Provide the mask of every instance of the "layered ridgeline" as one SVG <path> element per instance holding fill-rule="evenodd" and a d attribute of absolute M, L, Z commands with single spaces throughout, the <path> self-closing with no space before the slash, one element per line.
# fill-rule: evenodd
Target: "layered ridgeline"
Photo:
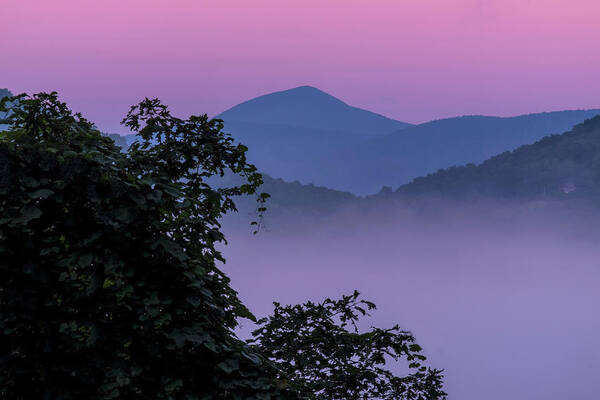
<path fill-rule="evenodd" d="M 600 195 L 600 116 L 596 116 L 574 127 L 571 131 L 558 135 L 546 137 L 530 145 L 522 146 L 513 151 L 505 152 L 477 165 L 455 166 L 414 180 L 410 183 L 399 188 L 394 194 L 401 195 L 412 195 L 460 199 L 475 198 L 501 198 L 524 199 L 555 198 L 594 198 Z"/>
<path fill-rule="evenodd" d="M 354 149 L 343 157 L 347 160 L 355 160 L 347 174 L 355 175 L 358 185 L 346 180 L 345 189 L 357 191 L 361 189 L 372 192 L 384 185 L 396 187 L 409 182 L 414 178 L 434 172 L 440 169 L 471 163 L 479 163 L 497 154 L 517 148 L 522 145 L 532 143 L 548 135 L 564 132 L 586 119 L 600 114 L 600 110 L 573 110 L 524 115 L 515 117 L 466 116 L 433 121 L 407 128 L 391 134 L 371 140 Z"/>
<path fill-rule="evenodd" d="M 305 86 L 259 97 L 236 106 L 217 116 L 225 121 L 226 130 L 238 140 L 248 146 L 250 159 L 263 171 L 273 176 L 319 185 L 363 195 L 377 192 L 384 186 L 397 187 L 415 178 L 449 166 L 480 162 L 494 155 L 535 141 L 549 134 L 562 132 L 590 117 L 600 114 L 600 110 L 563 111 L 526 115 L 509 118 L 470 116 L 444 119 L 413 126 L 347 105 L 334 97 L 315 88 Z"/>
<path fill-rule="evenodd" d="M 441 210 L 450 214 L 458 210 L 465 210 L 464 205 L 468 204 L 469 213 L 509 220 L 546 213 L 556 216 L 568 212 L 571 217 L 573 210 L 584 213 L 591 207 L 597 208 L 600 197 L 600 115 L 575 126 L 566 133 L 546 137 L 530 145 L 525 145 L 493 157 L 478 165 L 455 166 L 418 178 L 394 191 L 389 188 L 376 195 L 360 198 L 344 192 L 287 182 L 267 177 L 264 190 L 273 195 L 268 204 L 267 223 L 270 227 L 289 226 L 289 217 L 297 223 L 342 213 L 345 219 L 351 214 L 358 222 L 373 215 L 392 217 L 401 213 L 437 213 Z M 251 199 L 244 199 L 240 204 L 246 222 L 253 209 Z M 472 208 L 475 200 L 479 205 L 479 209 Z M 505 206 L 498 208 L 499 203 Z"/>
<path fill-rule="evenodd" d="M 344 185 L 348 165 L 342 162 L 341 156 L 372 138 L 376 138 L 409 127 L 407 123 L 393 120 L 378 114 L 350 106 L 342 101 L 314 87 L 303 86 L 297 88 L 269 94 L 242 103 L 218 115 L 225 123 L 225 129 L 241 142 L 248 146 L 250 159 L 265 173 L 291 181 L 295 180 L 361 193 L 360 185 Z"/>
<path fill-rule="evenodd" d="M 377 192 L 384 186 L 395 188 L 412 180 L 444 168 L 482 162 L 492 156 L 532 143 L 550 134 L 566 131 L 587 118 L 600 114 L 600 110 L 559 111 L 508 118 L 473 116 L 460 117 L 434 121 L 414 126 L 350 106 L 332 96 L 312 87 L 305 86 L 262 96 L 233 107 L 219 115 L 225 122 L 225 128 L 237 141 L 249 146 L 249 160 L 268 176 L 283 178 L 286 182 L 268 177 L 265 191 L 273 193 L 272 204 L 291 204 L 300 209 L 311 203 L 321 202 L 328 209 L 333 202 L 322 199 L 349 199 L 349 192 L 363 195 Z M 136 137 L 110 134 L 119 146 L 128 146 Z M 415 183 L 400 189 L 402 193 L 417 193 L 424 181 L 416 179 Z M 443 176 L 471 171 L 471 167 L 452 169 Z M 336 190 L 327 191 L 326 187 L 320 188 L 318 197 L 312 194 L 320 185 Z M 421 189 L 427 193 L 434 193 L 429 183 Z M 1 89 L 0 95 L 11 95 L 7 89 Z M 303 187 L 299 183 L 317 185 Z"/>
<path fill-rule="evenodd" d="M 371 112 L 350 106 L 338 99 L 313 87 L 303 86 L 297 88 L 265 95 L 240 104 L 218 115 L 225 123 L 225 129 L 239 142 L 249 146 L 249 160 L 270 176 L 364 195 L 376 193 L 384 186 L 396 188 L 418 177 L 452 166 L 481 162 L 494 155 L 531 143 L 553 133 L 563 132 L 586 119 L 600 114 L 600 110 L 559 111 L 506 118 L 478 116 L 469 116 L 445 119 L 415 125 L 393 120 Z M 133 136 L 110 135 L 120 146 L 127 146 L 134 140 Z"/>

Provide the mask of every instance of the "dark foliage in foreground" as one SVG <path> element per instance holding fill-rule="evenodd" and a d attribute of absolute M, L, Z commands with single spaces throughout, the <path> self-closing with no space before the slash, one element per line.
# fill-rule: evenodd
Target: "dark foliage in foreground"
<path fill-rule="evenodd" d="M 321 303 L 308 302 L 300 305 L 286 306 L 276 303 L 273 315 L 258 321 L 259 328 L 253 332 L 254 338 L 251 342 L 256 344 L 259 350 L 277 364 L 282 374 L 281 379 L 291 378 L 309 391 L 314 398 L 326 400 L 344 399 L 349 400 L 372 399 L 406 399 L 423 400 L 446 399 L 442 387 L 442 371 L 427 368 L 422 363 L 426 359 L 411 333 L 400 329 L 398 325 L 388 329 L 373 328 L 361 333 L 357 325 L 360 318 L 376 307 L 374 303 L 359 299 L 359 293 L 355 291 L 352 295 L 344 296 L 338 300 L 327 299 Z M 406 359 L 411 373 L 401 378 L 385 368 L 386 361 L 397 361 Z"/>
<path fill-rule="evenodd" d="M 214 244 L 224 239 L 217 218 L 234 208 L 233 195 L 255 192 L 262 179 L 245 160 L 245 147 L 232 145 L 232 139 L 222 133 L 221 122 L 194 115 L 186 120 L 176 119 L 156 100 L 147 100 L 132 108 L 123 123 L 140 134 L 141 141 L 124 154 L 80 115 L 74 115 L 52 93 L 10 99 L 19 106 L 11 110 L 9 130 L 0 134 L 0 394 L 7 399 L 100 399 L 123 398 L 184 399 L 215 398 L 278 398 L 285 387 L 276 386 L 268 363 L 232 334 L 238 317 L 252 317 L 229 286 L 229 279 L 217 268 L 216 261 L 222 259 Z M 222 173 L 225 169 L 244 176 L 247 182 L 238 187 L 216 190 L 203 183 L 205 178 Z"/>

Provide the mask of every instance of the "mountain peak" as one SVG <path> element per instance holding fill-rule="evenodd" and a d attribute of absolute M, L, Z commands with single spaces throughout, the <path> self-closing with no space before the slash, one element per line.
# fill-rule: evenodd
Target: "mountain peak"
<path fill-rule="evenodd" d="M 292 88 L 267 94 L 266 96 L 276 95 L 280 95 L 305 96 L 310 96 L 328 98 L 333 99 L 339 102 L 346 104 L 332 95 L 316 87 L 308 85 L 303 85 L 296 87 Z"/>
<path fill-rule="evenodd" d="M 253 123 L 268 124 L 276 124 L 300 127 L 306 127 L 324 130 L 336 130 L 356 133 L 373 134 L 389 133 L 410 125 L 403 122 L 393 120 L 375 113 L 351 106 L 339 99 L 313 86 L 305 85 L 260 96 L 236 105 L 216 117 L 225 121 Z"/>
<path fill-rule="evenodd" d="M 254 98 L 240 104 L 233 108 L 242 108 L 239 106 L 265 106 L 272 107 L 274 103 L 289 107 L 293 107 L 297 109 L 301 108 L 305 109 L 323 107 L 333 107 L 348 106 L 347 104 L 333 96 L 313 86 L 305 85 L 289 89 L 274 92 Z"/>
<path fill-rule="evenodd" d="M 311 92 L 320 93 L 329 95 L 325 92 L 316 87 L 308 85 L 302 85 L 300 86 L 281 91 L 277 92 L 273 92 L 276 93 L 286 92 L 301 91 Z"/>

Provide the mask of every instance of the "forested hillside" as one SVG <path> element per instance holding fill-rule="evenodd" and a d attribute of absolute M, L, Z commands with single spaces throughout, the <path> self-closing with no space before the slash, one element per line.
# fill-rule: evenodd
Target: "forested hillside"
<path fill-rule="evenodd" d="M 481 199 L 494 201 L 509 200 L 515 205 L 527 206 L 531 201 L 543 199 L 554 201 L 545 205 L 556 211 L 563 207 L 563 200 L 583 200 L 587 206 L 600 194 L 600 115 L 576 126 L 569 132 L 546 137 L 530 145 L 526 145 L 493 157 L 478 165 L 456 166 L 414 179 L 410 184 L 404 185 L 394 192 L 389 187 L 378 194 L 364 199 L 350 194 L 325 188 L 286 182 L 266 176 L 263 189 L 273 195 L 269 201 L 268 220 L 277 221 L 283 216 L 300 217 L 317 217 L 350 209 L 367 211 L 376 209 L 393 214 L 401 209 L 422 209 L 430 206 L 439 207 L 439 202 Z M 249 198 L 240 202 L 243 212 L 251 212 L 253 203 Z"/>
<path fill-rule="evenodd" d="M 548 135 L 564 132 L 586 119 L 600 114 L 600 110 L 574 110 L 525 115 L 507 118 L 480 116 L 466 116 L 434 121 L 411 127 L 371 140 L 353 148 L 340 158 L 349 168 L 341 178 L 339 185 L 334 187 L 361 193 L 374 193 L 384 185 L 396 188 L 417 177 L 456 165 L 481 162 L 504 151 L 513 150 L 522 145 L 532 143 Z"/>
<path fill-rule="evenodd" d="M 269 194 L 266 204 L 267 209 L 260 222 L 268 228 L 282 228 L 282 226 L 296 226 L 305 222 L 313 222 L 322 218 L 333 215 L 339 211 L 362 204 L 363 200 L 348 192 L 344 192 L 310 184 L 306 185 L 297 181 L 289 182 L 263 174 L 264 183 L 261 187 L 261 191 Z M 225 216 L 226 225 L 236 227 L 246 231 L 250 230 L 250 222 L 257 220 L 258 214 L 256 196 L 243 196 L 236 199 L 237 213 Z M 222 185 L 227 186 L 236 183 L 227 178 Z"/>
<path fill-rule="evenodd" d="M 600 195 L 600 115 L 576 126 L 570 131 L 560 135 L 549 136 L 531 145 L 522 146 L 513 151 L 503 153 L 488 160 L 479 165 L 470 164 L 466 166 L 452 167 L 414 180 L 409 184 L 400 187 L 396 193 L 404 195 L 432 195 L 458 198 L 477 197 L 513 198 L 560 197 L 581 197 Z"/>

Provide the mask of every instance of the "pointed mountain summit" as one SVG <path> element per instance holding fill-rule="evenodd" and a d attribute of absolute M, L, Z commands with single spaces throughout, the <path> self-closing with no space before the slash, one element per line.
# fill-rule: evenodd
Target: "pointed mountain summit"
<path fill-rule="evenodd" d="M 410 124 L 394 120 L 375 113 L 351 106 L 329 94 L 310 86 L 301 86 L 291 89 L 272 93 L 249 100 L 233 107 L 217 116 L 227 122 L 235 122 L 283 125 L 312 129 L 341 131 L 369 135 L 388 133 L 410 126 Z"/>

